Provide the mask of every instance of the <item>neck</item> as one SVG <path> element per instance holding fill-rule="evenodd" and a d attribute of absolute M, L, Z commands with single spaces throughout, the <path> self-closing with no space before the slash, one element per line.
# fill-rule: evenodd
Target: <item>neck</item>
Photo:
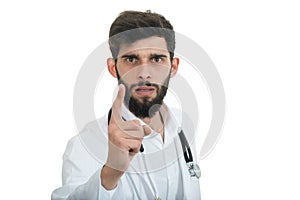
<path fill-rule="evenodd" d="M 164 122 L 166 122 L 166 118 L 167 114 L 166 110 L 164 106 L 162 106 L 160 110 L 155 113 L 155 114 L 152 118 L 146 117 L 148 118 L 141 118 L 141 120 L 151 127 L 154 131 L 161 134 L 162 138 L 163 141 L 164 139 Z"/>

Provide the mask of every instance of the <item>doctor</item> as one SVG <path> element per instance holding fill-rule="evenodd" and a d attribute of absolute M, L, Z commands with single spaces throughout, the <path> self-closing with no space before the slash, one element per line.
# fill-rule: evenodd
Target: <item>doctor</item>
<path fill-rule="evenodd" d="M 63 185 L 52 193 L 51 200 L 80 199 L 92 200 L 105 199 L 181 199 L 196 200 L 200 199 L 200 192 L 199 179 L 190 174 L 183 152 L 182 142 L 177 134 L 180 127 L 177 111 L 168 107 L 163 101 L 168 89 L 169 80 L 177 74 L 179 59 L 174 57 L 175 41 L 175 34 L 169 21 L 159 14 L 149 12 L 125 11 L 118 16 L 110 28 L 109 41 L 112 58 L 107 59 L 108 70 L 112 76 L 118 79 L 119 84 L 117 96 L 109 113 L 102 118 L 90 123 L 77 135 L 70 140 L 63 157 Z M 191 143 L 191 150 L 195 156 L 195 146 Z M 92 153 L 91 149 L 97 149 L 98 157 Z M 101 158 L 102 162 L 94 157 Z"/>

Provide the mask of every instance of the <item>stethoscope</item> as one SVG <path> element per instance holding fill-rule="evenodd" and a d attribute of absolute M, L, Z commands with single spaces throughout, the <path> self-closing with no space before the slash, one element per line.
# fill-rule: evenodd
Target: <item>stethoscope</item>
<path fill-rule="evenodd" d="M 184 133 L 182 129 L 180 128 L 179 127 L 178 133 L 181 143 L 184 155 L 184 158 L 188 167 L 188 170 L 191 177 L 195 177 L 199 179 L 201 176 L 201 172 L 200 168 L 197 163 L 193 162 L 193 158 L 191 150 Z"/>
<path fill-rule="evenodd" d="M 184 158 L 188 168 L 189 173 L 191 177 L 195 177 L 199 179 L 201 176 L 201 172 L 200 168 L 197 163 L 194 162 L 193 159 L 192 153 L 190 147 L 183 131 L 180 127 L 177 132 L 179 136 L 182 148 L 184 154 Z M 110 109 L 108 115 L 108 125 L 111 117 L 111 115 L 112 109 Z M 140 150 L 140 152 L 144 152 L 144 148 L 143 145 L 141 145 Z"/>
<path fill-rule="evenodd" d="M 188 171 L 191 177 L 195 177 L 199 179 L 201 176 L 201 172 L 200 168 L 197 163 L 194 162 L 193 159 L 192 153 L 190 147 L 183 131 L 182 128 L 179 128 L 177 132 L 179 136 L 183 152 L 185 161 L 187 165 L 188 169 Z M 108 125 L 111 117 L 112 109 L 110 109 L 108 115 Z M 154 188 L 153 182 L 152 181 L 147 172 L 147 175 L 151 184 L 152 188 Z M 143 153 L 144 151 L 143 143 L 140 148 L 140 152 Z M 161 199 L 157 196 L 155 196 L 155 198 L 156 200 L 160 200 Z M 125 120 L 124 117 L 123 119 Z"/>

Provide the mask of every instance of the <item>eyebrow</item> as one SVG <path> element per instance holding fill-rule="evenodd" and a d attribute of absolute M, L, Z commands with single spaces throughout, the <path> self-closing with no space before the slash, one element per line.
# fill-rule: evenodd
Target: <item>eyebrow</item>
<path fill-rule="evenodd" d="M 120 57 L 123 58 L 130 58 L 128 57 L 137 58 L 140 57 L 136 54 L 126 54 Z"/>
<path fill-rule="evenodd" d="M 139 55 L 137 54 L 126 54 L 120 57 L 123 58 L 130 58 L 128 57 L 135 58 L 139 58 Z M 163 57 L 167 58 L 167 55 L 162 54 L 158 54 L 155 53 L 151 54 L 150 55 L 151 58 L 156 57 Z"/>
<path fill-rule="evenodd" d="M 167 56 L 163 54 L 157 54 L 153 53 L 155 54 L 150 54 L 150 57 L 158 57 L 162 58 L 163 57 L 167 58 Z"/>

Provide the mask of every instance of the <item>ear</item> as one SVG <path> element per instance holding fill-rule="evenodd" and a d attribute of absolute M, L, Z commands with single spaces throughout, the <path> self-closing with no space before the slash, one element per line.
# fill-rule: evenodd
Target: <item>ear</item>
<path fill-rule="evenodd" d="M 107 66 L 108 70 L 113 77 L 116 78 L 117 78 L 117 74 L 115 64 L 115 62 L 113 58 L 108 58 L 107 61 Z"/>
<path fill-rule="evenodd" d="M 171 78 L 174 77 L 178 70 L 179 60 L 179 58 L 175 57 L 174 57 L 172 61 L 171 69 L 172 67 L 170 76 Z"/>

